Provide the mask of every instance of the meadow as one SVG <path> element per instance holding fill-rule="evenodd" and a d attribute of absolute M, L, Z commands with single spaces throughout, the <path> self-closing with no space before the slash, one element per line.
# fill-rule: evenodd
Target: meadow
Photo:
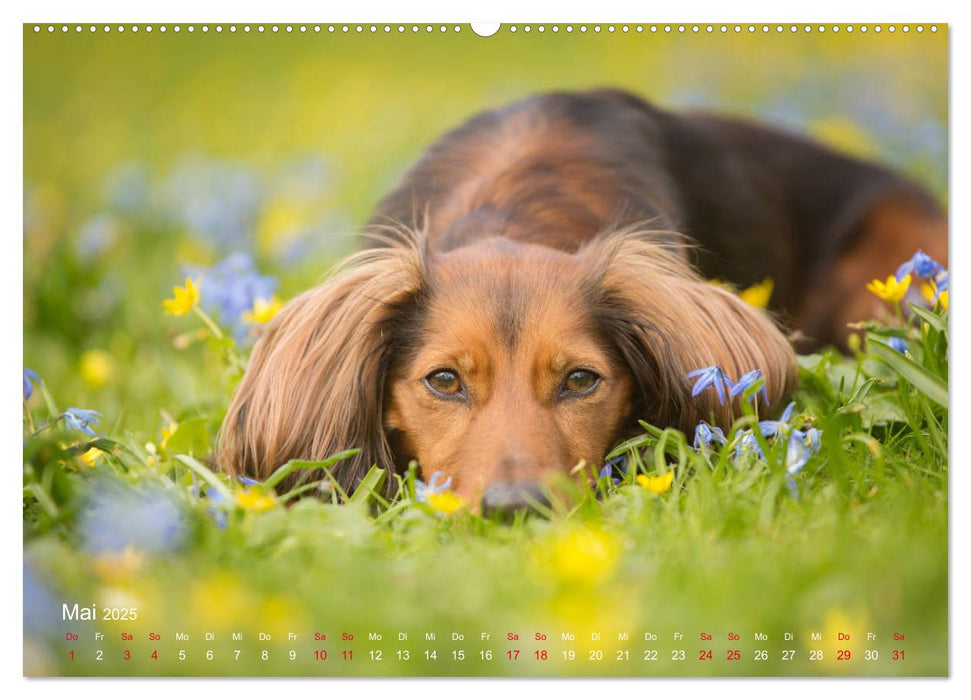
<path fill-rule="evenodd" d="M 264 484 L 231 480 L 207 467 L 213 440 L 253 343 L 281 303 L 320 280 L 330 265 L 357 246 L 353 234 L 385 191 L 435 137 L 479 109 L 547 88 L 626 87 L 670 107 L 711 109 L 766 120 L 906 171 L 947 203 L 947 32 L 808 35 L 802 32 L 683 35 L 629 31 L 544 34 L 535 27 L 481 39 L 464 32 L 299 32 L 215 32 L 35 33 L 25 26 L 24 125 L 24 653 L 26 674 L 488 675 L 939 675 L 948 672 L 948 299 L 945 273 L 923 260 L 873 288 L 888 310 L 882 321 L 861 320 L 848 356 L 832 350 L 800 357 L 800 382 L 791 407 L 771 406 L 771 416 L 749 412 L 725 433 L 684 434 L 644 424 L 643 434 L 617 448 L 612 466 L 590 465 L 588 486 L 563 484 L 572 497 L 535 516 L 504 523 L 472 514 L 437 481 L 374 469 L 355 494 L 344 494 L 329 478 L 310 480 L 311 468 L 340 469 L 340 455 L 323 465 L 291 463 Z M 101 661 L 89 645 L 68 645 L 60 607 L 66 602 L 138 611 L 138 620 L 104 620 Z M 286 494 L 273 488 L 292 470 L 309 476 Z M 243 660 L 235 658 L 235 631 L 247 639 Z M 193 635 L 173 647 L 177 632 Z"/>

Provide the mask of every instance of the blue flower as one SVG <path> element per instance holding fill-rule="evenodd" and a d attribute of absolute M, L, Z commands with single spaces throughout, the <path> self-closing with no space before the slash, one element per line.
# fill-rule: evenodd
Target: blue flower
<path fill-rule="evenodd" d="M 242 483 L 246 485 L 256 485 L 262 483 L 255 479 L 242 475 L 238 475 L 238 480 Z"/>
<path fill-rule="evenodd" d="M 612 478 L 614 485 L 618 484 L 622 476 L 628 473 L 629 465 L 628 454 L 622 454 L 614 457 L 606 461 L 604 466 L 599 473 L 599 478 Z"/>
<path fill-rule="evenodd" d="M 221 251 L 250 247 L 263 202 L 263 183 L 257 172 L 247 167 L 206 158 L 192 157 L 183 160 L 172 172 L 162 186 L 163 205 L 167 214 L 194 234 L 202 238 Z"/>
<path fill-rule="evenodd" d="M 188 277 L 200 279 L 201 304 L 205 310 L 216 313 L 220 321 L 230 327 L 237 342 L 242 342 L 249 333 L 249 328 L 243 319 L 243 314 L 253 308 L 256 299 L 270 300 L 277 289 L 278 281 L 275 277 L 260 275 L 256 269 L 252 256 L 246 253 L 236 252 L 209 269 L 188 265 L 183 271 Z"/>
<path fill-rule="evenodd" d="M 726 386 L 731 387 L 731 381 L 718 366 L 711 366 L 705 368 L 697 369 L 687 373 L 686 377 L 690 379 L 695 377 L 699 377 L 692 389 L 692 397 L 695 397 L 707 388 L 711 387 L 715 388 L 720 404 L 724 404 L 725 396 Z"/>
<path fill-rule="evenodd" d="M 793 430 L 790 435 L 785 458 L 786 478 L 786 484 L 794 500 L 799 498 L 799 491 L 794 476 L 803 468 L 810 458 L 818 452 L 821 446 L 822 431 L 810 426 L 806 431 L 798 430 Z"/>
<path fill-rule="evenodd" d="M 205 511 L 213 517 L 214 522 L 219 529 L 226 529 L 228 522 L 228 514 L 227 509 L 234 506 L 235 504 L 226 499 L 220 491 L 210 488 L 205 492 L 212 505 Z M 241 480 L 246 477 L 240 477 Z"/>
<path fill-rule="evenodd" d="M 112 216 L 105 214 L 100 214 L 91 219 L 82 226 L 77 237 L 76 250 L 78 256 L 82 262 L 89 263 L 95 258 L 99 256 L 114 243 L 118 236 L 118 224 Z"/>
<path fill-rule="evenodd" d="M 24 399 L 30 399 L 33 393 L 33 382 L 40 382 L 40 379 L 36 372 L 27 368 L 23 368 L 23 391 Z"/>
<path fill-rule="evenodd" d="M 723 445 L 727 442 L 724 433 L 719 427 L 710 425 L 703 421 L 696 426 L 694 438 L 694 446 L 697 451 L 714 443 L 719 443 Z"/>
<path fill-rule="evenodd" d="M 821 441 L 822 431 L 819 430 L 813 427 L 809 427 L 806 432 L 812 452 L 815 454 L 821 449 Z"/>
<path fill-rule="evenodd" d="M 947 270 L 943 270 L 935 277 L 935 285 L 938 293 L 949 290 L 949 273 Z"/>
<path fill-rule="evenodd" d="M 901 338 L 897 337 L 889 337 L 886 344 L 901 354 L 906 354 L 908 349 L 908 345 L 906 341 Z"/>
<path fill-rule="evenodd" d="M 787 433 L 790 429 L 788 424 L 791 419 L 794 412 L 795 402 L 791 402 L 786 408 L 778 420 L 765 420 L 759 422 L 759 427 L 764 437 L 773 437 Z"/>
<path fill-rule="evenodd" d="M 738 467 L 741 461 L 752 455 L 762 458 L 764 457 L 761 447 L 755 434 L 751 431 L 747 431 L 742 436 L 735 449 L 734 465 Z"/>
<path fill-rule="evenodd" d="M 442 483 L 438 483 L 441 478 L 444 477 L 444 473 L 440 471 L 436 471 L 431 476 L 427 484 L 417 479 L 415 483 L 416 497 L 419 502 L 428 503 L 428 496 L 446 491 L 450 487 L 452 482 L 451 476 Z"/>
<path fill-rule="evenodd" d="M 101 413 L 91 410 L 82 409 L 71 407 L 66 410 L 61 416 L 65 419 L 65 424 L 71 429 L 83 432 L 93 437 L 98 436 L 90 426 L 92 424 L 99 424 Z"/>
<path fill-rule="evenodd" d="M 91 495 L 83 507 L 80 517 L 80 530 L 85 549 L 97 553 L 120 551 L 130 546 L 150 554 L 158 554 L 176 550 L 186 541 L 189 530 L 185 516 L 173 497 L 159 487 L 134 487 L 113 481 L 105 480 L 93 485 Z"/>
<path fill-rule="evenodd" d="M 787 475 L 791 476 L 799 472 L 805 465 L 814 453 L 806 443 L 806 433 L 800 430 L 793 430 L 789 437 L 785 458 L 785 467 Z"/>
<path fill-rule="evenodd" d="M 755 369 L 743 375 L 733 384 L 726 378 L 730 385 L 729 396 L 732 397 L 738 396 L 757 382 L 764 379 L 761 370 Z M 763 381 L 761 391 L 767 405 L 769 401 L 765 384 Z"/>
<path fill-rule="evenodd" d="M 943 270 L 942 266 L 920 250 L 914 253 L 911 259 L 899 266 L 896 272 L 896 278 L 899 283 L 906 275 L 911 274 L 921 277 L 929 278 L 934 276 Z"/>

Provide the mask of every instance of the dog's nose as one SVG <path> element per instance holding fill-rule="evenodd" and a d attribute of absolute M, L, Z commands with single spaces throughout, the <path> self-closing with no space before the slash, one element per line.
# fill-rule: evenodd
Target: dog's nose
<path fill-rule="evenodd" d="M 534 510 L 537 506 L 544 507 L 551 505 L 548 499 L 538 484 L 529 483 L 497 482 L 491 485 L 485 491 L 482 501 L 482 511 L 485 516 L 499 515 L 505 518 L 513 516 L 516 512 Z"/>

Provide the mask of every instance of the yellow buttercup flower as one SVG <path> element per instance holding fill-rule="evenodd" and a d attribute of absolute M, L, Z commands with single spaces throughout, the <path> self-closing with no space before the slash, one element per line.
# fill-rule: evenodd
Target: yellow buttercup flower
<path fill-rule="evenodd" d="M 265 511 L 273 508 L 276 503 L 275 499 L 271 496 L 252 490 L 247 490 L 237 494 L 236 499 L 238 505 L 244 509 L 259 512 Z"/>
<path fill-rule="evenodd" d="M 200 296 L 198 285 L 189 278 L 187 278 L 184 287 L 174 287 L 173 292 L 174 298 L 163 300 L 163 304 L 166 314 L 181 316 L 186 314 L 194 308 L 199 301 Z"/>
<path fill-rule="evenodd" d="M 902 280 L 897 281 L 894 275 L 888 275 L 886 282 L 882 282 L 878 279 L 873 280 L 867 284 L 866 288 L 880 298 L 893 303 L 899 302 L 903 299 L 907 292 L 911 281 L 911 275 L 906 275 Z"/>
<path fill-rule="evenodd" d="M 94 467 L 97 459 L 105 452 L 95 447 L 92 447 L 82 454 L 80 458 L 83 463 L 89 467 Z"/>
<path fill-rule="evenodd" d="M 113 361 L 110 355 L 103 350 L 94 349 L 83 352 L 80 359 L 80 374 L 87 384 L 92 388 L 96 389 L 102 387 L 111 380 L 113 373 Z"/>
<path fill-rule="evenodd" d="M 739 292 L 738 295 L 742 300 L 754 307 L 763 309 L 767 307 L 772 295 L 774 288 L 774 283 L 771 278 L 767 278 L 762 281 L 755 284 Z"/>
<path fill-rule="evenodd" d="M 944 310 L 948 310 L 948 290 L 941 291 L 939 292 L 936 286 L 933 282 L 922 284 L 921 289 L 923 295 L 930 304 L 939 303 Z"/>
<path fill-rule="evenodd" d="M 637 483 L 646 490 L 654 494 L 660 494 L 670 490 L 673 482 L 674 471 L 669 471 L 660 476 L 654 476 L 638 475 L 636 478 Z"/>
<path fill-rule="evenodd" d="M 269 301 L 259 298 L 255 300 L 253 308 L 243 313 L 243 320 L 247 323 L 253 325 L 264 324 L 268 322 L 278 313 L 282 306 L 282 302 L 274 295 Z"/>
<path fill-rule="evenodd" d="M 597 585 L 605 581 L 615 569 L 621 549 L 621 544 L 618 538 L 610 532 L 592 527 L 577 528 L 555 535 L 548 544 L 536 552 L 537 562 L 542 570 L 551 573 L 559 582 L 573 586 L 586 585 Z"/>
<path fill-rule="evenodd" d="M 440 513 L 447 514 L 452 514 L 464 508 L 466 505 L 465 501 L 459 496 L 449 491 L 443 491 L 427 495 L 427 503 L 431 508 Z"/>

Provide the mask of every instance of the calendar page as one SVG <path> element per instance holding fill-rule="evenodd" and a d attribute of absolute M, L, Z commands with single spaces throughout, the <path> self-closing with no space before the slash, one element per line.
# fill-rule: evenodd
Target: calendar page
<path fill-rule="evenodd" d="M 539 677 L 948 676 L 948 28 L 946 24 L 387 24 L 71 24 L 23 25 L 23 675 L 28 676 Z"/>

